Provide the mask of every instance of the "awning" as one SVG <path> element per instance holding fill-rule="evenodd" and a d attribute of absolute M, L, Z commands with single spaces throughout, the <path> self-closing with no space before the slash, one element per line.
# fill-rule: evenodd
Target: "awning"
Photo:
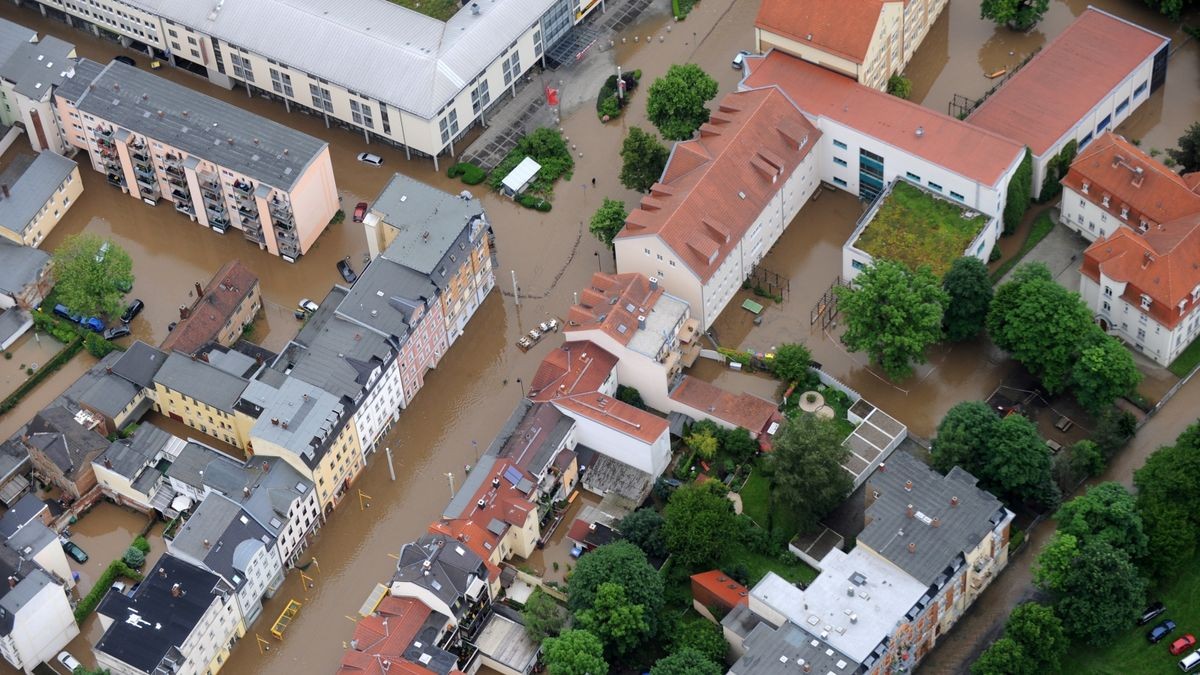
<path fill-rule="evenodd" d="M 695 423 L 691 417 L 678 411 L 669 413 L 668 417 L 669 431 L 670 434 L 677 437 L 682 437 L 685 426 Z"/>
<path fill-rule="evenodd" d="M 190 508 L 192 504 L 192 500 L 186 495 L 177 495 L 171 503 L 172 509 L 178 512 L 183 512 Z"/>
<path fill-rule="evenodd" d="M 524 190 L 541 169 L 541 165 L 529 157 L 525 157 L 508 175 L 503 178 L 502 184 L 506 192 L 511 195 L 517 194 Z"/>

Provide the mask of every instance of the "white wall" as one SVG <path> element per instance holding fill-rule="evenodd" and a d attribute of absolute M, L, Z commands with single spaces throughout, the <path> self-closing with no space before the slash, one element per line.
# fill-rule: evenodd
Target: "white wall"
<path fill-rule="evenodd" d="M 1060 205 L 1061 213 L 1059 221 L 1068 228 L 1090 241 L 1110 235 L 1119 227 L 1123 225 L 1136 229 L 1140 223 L 1122 219 L 1118 216 L 1110 214 L 1098 204 L 1090 200 L 1094 198 L 1100 199 L 1101 195 L 1093 193 L 1088 195 L 1080 194 L 1070 187 L 1064 186 Z"/>
<path fill-rule="evenodd" d="M 403 384 L 400 376 L 399 363 L 394 354 L 389 354 L 390 361 L 379 367 L 371 389 L 355 414 L 353 420 L 362 448 L 364 465 L 369 453 L 375 450 L 376 443 L 385 429 L 398 420 L 399 412 L 406 404 Z"/>
<path fill-rule="evenodd" d="M 564 407 L 556 406 L 564 414 L 576 420 L 578 442 L 594 449 L 598 452 L 656 477 L 666 469 L 671 457 L 668 432 L 665 428 L 660 436 L 651 443 L 644 443 L 639 439 L 629 436 L 614 428 L 592 420 Z"/>
<path fill-rule="evenodd" d="M 4 641 L 10 649 L 0 649 L 9 663 L 30 673 L 41 662 L 50 661 L 73 639 L 80 633 L 74 618 L 72 608 L 62 587 L 52 582 L 41 588 L 16 614 L 12 631 Z M 27 577 L 21 583 L 32 583 L 33 579 Z"/>
<path fill-rule="evenodd" d="M 1100 284 L 1081 274 L 1080 293 L 1098 321 L 1102 318 L 1108 325 L 1108 332 L 1123 341 L 1132 348 L 1163 366 L 1167 366 L 1195 339 L 1200 328 L 1200 312 L 1193 311 L 1172 330 L 1159 323 L 1142 311 L 1140 302 L 1129 303 L 1122 296 L 1126 289 L 1125 283 L 1108 278 L 1101 271 Z M 1105 290 L 1111 288 L 1111 295 Z"/>
<path fill-rule="evenodd" d="M 300 554 L 306 547 L 304 543 L 305 537 L 318 526 L 320 519 L 320 507 L 317 496 L 317 490 L 310 486 L 302 498 L 295 500 L 289 508 L 287 521 L 277 537 L 277 548 L 281 561 L 290 568 L 295 564 Z"/>

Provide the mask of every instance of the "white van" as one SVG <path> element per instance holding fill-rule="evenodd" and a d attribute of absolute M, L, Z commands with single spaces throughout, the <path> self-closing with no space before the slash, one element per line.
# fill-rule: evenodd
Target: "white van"
<path fill-rule="evenodd" d="M 1179 667 L 1184 672 L 1190 672 L 1196 669 L 1200 664 L 1200 650 L 1194 651 L 1179 661 Z"/>

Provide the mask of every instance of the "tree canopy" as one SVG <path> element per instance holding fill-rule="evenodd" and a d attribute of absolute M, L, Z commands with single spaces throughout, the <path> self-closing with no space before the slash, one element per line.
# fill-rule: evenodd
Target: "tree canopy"
<path fill-rule="evenodd" d="M 1072 387 L 1076 400 L 1091 413 L 1096 414 L 1108 407 L 1118 398 L 1133 392 L 1143 377 L 1137 368 L 1129 351 L 1117 341 L 1104 333 L 1099 327 L 1093 324 L 1089 329 L 1085 344 L 1076 361 L 1072 371 Z"/>
<path fill-rule="evenodd" d="M 1017 605 L 1010 614 L 1005 627 L 1005 635 L 1021 646 L 1025 656 L 1032 666 L 1031 673 L 1055 673 L 1059 671 L 1061 663 L 1070 645 L 1063 628 L 1062 622 L 1051 607 L 1035 602 L 1028 602 Z"/>
<path fill-rule="evenodd" d="M 1030 28 L 1039 22 L 1049 7 L 1049 0 L 982 0 L 981 7 L 981 18 L 990 19 L 998 24 L 1006 25 L 1015 30 L 1023 31 Z"/>
<path fill-rule="evenodd" d="M 589 231 L 608 247 L 612 247 L 614 239 L 624 226 L 628 213 L 623 202 L 613 199 L 605 198 L 600 206 L 590 219 Z"/>
<path fill-rule="evenodd" d="M 1056 611 L 1068 636 L 1099 646 L 1133 624 L 1145 602 L 1146 583 L 1127 554 L 1097 537 L 1081 543 L 1074 535 L 1058 532 L 1039 556 L 1034 571 L 1035 583 L 1054 597 Z"/>
<path fill-rule="evenodd" d="M 629 603 L 644 605 L 647 619 L 654 629 L 658 610 L 662 607 L 663 585 L 662 578 L 649 564 L 643 551 L 632 543 L 619 541 L 596 548 L 583 555 L 578 561 L 568 583 L 568 607 L 574 615 L 593 606 L 599 586 L 604 583 L 613 582 L 624 586 Z"/>
<path fill-rule="evenodd" d="M 660 142 L 654 134 L 645 132 L 641 128 L 633 126 L 623 142 L 620 152 L 623 161 L 620 177 L 621 184 L 627 188 L 641 192 L 648 192 L 653 184 L 659 180 L 667 163 L 670 152 L 668 148 Z"/>
<path fill-rule="evenodd" d="M 650 675 L 721 675 L 725 670 L 695 649 L 687 648 L 675 652 L 656 661 L 650 670 Z"/>
<path fill-rule="evenodd" d="M 972 675 L 1036 675 L 1037 671 L 1030 670 L 1030 660 L 1026 655 L 1021 645 L 1011 638 L 1003 636 L 987 648 L 974 663 L 971 668 Z"/>
<path fill-rule="evenodd" d="M 1148 557 L 1145 562 L 1148 573 L 1161 580 L 1172 579 L 1186 564 L 1190 564 L 1197 552 L 1196 540 L 1200 538 L 1200 425 L 1194 424 L 1181 434 L 1173 445 L 1163 446 L 1150 455 L 1143 466 L 1134 473 L 1134 484 L 1137 489 L 1136 502 L 1153 555 Z"/>
<path fill-rule="evenodd" d="M 55 289 L 59 302 L 75 313 L 87 316 L 119 316 L 124 309 L 122 288 L 128 289 L 133 285 L 132 261 L 128 253 L 114 242 L 89 233 L 82 233 L 67 237 L 52 255 L 52 270 L 56 282 Z"/>
<path fill-rule="evenodd" d="M 944 308 L 949 298 L 929 269 L 925 266 L 912 273 L 904 264 L 887 260 L 876 260 L 874 264 L 861 271 L 852 287 L 836 288 L 841 313 L 845 318 L 846 329 L 841 340 L 852 351 L 865 351 L 894 381 L 911 376 L 913 363 L 924 363 L 926 347 L 941 340 Z"/>
<path fill-rule="evenodd" d="M 986 403 L 979 401 L 964 401 L 953 406 L 944 416 L 931 443 L 931 458 L 933 467 L 946 474 L 955 466 L 959 466 L 979 477 L 975 472 L 986 466 L 989 456 L 988 445 L 1000 420 L 999 415 Z"/>
<path fill-rule="evenodd" d="M 717 480 L 699 484 L 688 484 L 677 489 L 670 497 L 664 512 L 663 532 L 667 547 L 676 563 L 686 569 L 693 570 L 706 565 L 710 567 L 719 558 L 735 532 L 735 523 L 733 505 L 723 494 L 723 486 Z"/>
<path fill-rule="evenodd" d="M 690 139 L 695 131 L 709 119 L 709 111 L 704 105 L 716 96 L 718 89 L 717 82 L 695 64 L 672 65 L 664 76 L 657 79 L 650 85 L 647 102 L 647 116 L 655 125 L 665 139 L 677 141 Z"/>
<path fill-rule="evenodd" d="M 689 649 L 699 652 L 709 660 L 717 664 L 724 664 L 728 651 L 728 644 L 725 640 L 720 626 L 702 618 L 694 618 L 681 621 L 676 629 L 672 643 L 672 652 L 677 653 L 684 650 Z"/>
<path fill-rule="evenodd" d="M 853 489 L 853 482 L 841 464 L 850 452 L 842 445 L 843 439 L 835 422 L 800 412 L 789 419 L 777 434 L 769 460 L 772 464 L 771 495 L 792 511 L 801 532 L 811 532 L 822 518 L 844 501 Z"/>
<path fill-rule="evenodd" d="M 533 592 L 526 601 L 521 612 L 524 623 L 526 634 L 535 642 L 540 643 L 549 637 L 554 637 L 561 633 L 567 618 L 565 611 L 554 598 L 539 588 L 535 588 Z"/>
<path fill-rule="evenodd" d="M 1168 149 L 1167 153 L 1182 169 L 1183 174 L 1200 171 L 1200 122 L 1193 122 L 1177 141 L 1178 147 L 1173 149 Z M 1165 6 L 1170 0 L 1158 0 Z M 1152 4 L 1156 0 L 1146 0 Z M 1177 3 L 1182 0 L 1173 0 Z"/>
<path fill-rule="evenodd" d="M 788 384 L 803 380 L 808 375 L 811 361 L 811 354 L 807 347 L 800 343 L 786 343 L 777 347 L 770 366 L 773 373 L 784 383 Z"/>
<path fill-rule="evenodd" d="M 642 508 L 634 511 L 625 516 L 618 525 L 618 529 L 624 539 L 639 547 L 649 557 L 660 559 L 665 559 L 668 553 L 663 531 L 664 518 L 659 512 L 651 508 Z"/>
<path fill-rule="evenodd" d="M 957 342 L 976 337 L 984 325 L 993 295 L 993 287 L 985 264 L 975 257 L 965 256 L 956 260 L 943 278 L 942 286 L 948 297 L 943 319 L 946 340 Z"/>
<path fill-rule="evenodd" d="M 597 675 L 608 672 L 608 665 L 603 656 L 603 644 L 597 636 L 585 630 L 576 629 L 564 632 L 559 637 L 549 638 L 543 643 L 542 648 L 545 665 L 550 675 Z"/>
<path fill-rule="evenodd" d="M 627 654 L 651 636 L 650 624 L 647 619 L 645 606 L 630 602 L 627 596 L 625 587 L 618 583 L 607 582 L 598 585 L 592 606 L 576 613 L 576 624 L 599 638 L 604 643 L 607 653 L 617 657 Z"/>
<path fill-rule="evenodd" d="M 1124 552 L 1135 562 L 1147 555 L 1147 540 L 1141 517 L 1137 510 L 1134 496 L 1120 483 L 1106 482 L 1089 488 L 1085 493 L 1063 504 L 1055 516 L 1058 523 L 1058 532 L 1073 535 L 1081 544 L 1096 540 L 1107 543 Z"/>

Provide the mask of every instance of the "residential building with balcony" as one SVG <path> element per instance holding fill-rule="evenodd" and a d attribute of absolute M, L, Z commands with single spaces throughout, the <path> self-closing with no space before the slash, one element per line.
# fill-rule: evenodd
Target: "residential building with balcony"
<path fill-rule="evenodd" d="M 130 438 L 118 438 L 91 463 L 99 485 L 105 496 L 119 504 L 146 513 L 154 511 L 155 496 L 166 482 L 163 471 L 167 465 L 176 460 L 187 442 L 150 423 L 142 423 Z"/>
<path fill-rule="evenodd" d="M 0 545 L 0 573 L 9 581 L 0 586 L 0 655 L 13 667 L 29 674 L 42 663 L 48 662 L 80 633 L 78 625 L 74 620 L 72 606 L 63 582 L 57 579 L 39 564 L 34 564 L 22 551 Z M 61 548 L 52 532 L 49 546 Z M 30 531 L 38 526 L 45 530 L 45 525 L 35 521 Z"/>
<path fill-rule="evenodd" d="M 54 284 L 49 254 L 31 247 L 0 240 L 0 349 L 7 349 L 33 325 L 31 310 L 39 306 Z"/>
<path fill-rule="evenodd" d="M 657 278 L 637 273 L 614 274 L 594 273 L 589 286 L 576 295 L 578 301 L 568 310 L 563 332 L 567 341 L 591 341 L 618 357 L 617 376 L 619 383 L 637 389 L 648 406 L 661 411 L 670 411 L 669 391 L 684 367 L 690 366 L 698 355 L 700 344 L 696 339 L 699 322 L 691 318 L 688 303 L 662 290 Z"/>
<path fill-rule="evenodd" d="M 177 352 L 170 352 L 153 378 L 155 407 L 158 412 L 201 432 L 242 449 L 246 448 L 248 438 L 244 424 L 240 423 L 235 406 L 250 382 L 244 373 L 230 372 L 206 361 Z"/>
<path fill-rule="evenodd" d="M 425 534 L 416 540 L 405 544 L 401 549 L 395 572 L 388 587 L 390 596 L 419 600 L 434 612 L 450 618 L 453 633 L 443 637 L 433 645 L 445 644 L 452 647 L 462 640 L 471 640 L 482 626 L 492 604 L 486 564 L 478 555 L 455 540 L 432 534 Z"/>
<path fill-rule="evenodd" d="M 76 162 L 49 150 L 43 150 L 30 161 L 24 156 L 18 156 L 0 176 L 0 236 L 15 243 L 37 248 L 82 194 L 83 186 Z"/>
<path fill-rule="evenodd" d="M 98 482 L 91 462 L 109 446 L 103 422 L 86 410 L 73 411 L 59 404 L 54 404 L 36 413 L 26 426 L 21 437 L 21 443 L 28 452 L 35 473 L 42 481 L 58 487 L 69 500 L 77 500 L 96 486 Z"/>
<path fill-rule="evenodd" d="M 196 300 L 190 307 L 180 306 L 180 320 L 161 345 L 161 349 L 166 352 L 176 351 L 191 355 L 212 342 L 228 347 L 240 339 L 246 326 L 253 322 L 262 306 L 261 288 L 258 277 L 238 260 L 230 260 L 219 269 L 203 289 L 197 281 L 195 285 Z"/>
<path fill-rule="evenodd" d="M 328 143 L 140 69 L 114 61 L 102 67 L 81 62 L 72 79 L 56 91 L 58 113 L 71 145 L 87 152 L 96 171 L 106 174 L 109 182 L 131 196 L 152 204 L 164 198 L 189 219 L 222 235 L 232 228 L 262 249 L 293 263 L 309 250 L 339 207 Z"/>
<path fill-rule="evenodd" d="M 501 0 L 466 4 L 446 22 L 394 3 L 374 2 L 330 5 L 320 0 L 257 1 L 211 6 L 186 0 L 92 0 L 86 6 L 69 0 L 21 0 L 21 4 L 39 7 L 45 14 L 95 33 L 116 36 L 123 44 L 146 52 L 225 87 L 242 87 L 250 94 L 281 100 L 289 111 L 296 108 L 363 135 L 364 139 L 403 147 L 410 154 L 437 158 L 444 153 L 455 154 L 455 144 L 477 123 L 484 123 L 492 106 L 512 93 L 535 65 L 555 58 L 555 46 L 566 45 L 558 60 L 570 60 L 587 44 L 564 39 L 572 28 L 603 3 L 596 0 Z M 319 35 L 326 48 L 314 47 L 313 36 Z"/>
<path fill-rule="evenodd" d="M 947 5 L 947 0 L 861 0 L 850 3 L 828 0 L 797 2 L 793 0 L 766 0 L 760 7 L 755 22 L 755 46 L 758 53 L 777 49 L 836 72 L 874 89 L 886 91 L 890 76 L 902 73 L 932 26 Z"/>
<path fill-rule="evenodd" d="M 396 173 L 374 202 L 364 221 L 370 253 L 408 268 L 428 278 L 437 288 L 449 346 L 463 333 L 472 316 L 495 285 L 491 245 L 491 228 L 480 201 L 465 192 L 454 195 Z"/>
<path fill-rule="evenodd" d="M 218 673 L 228 658 L 233 646 L 246 632 L 234 590 L 219 575 L 165 552 L 157 561 L 147 567 L 145 578 L 128 596 L 111 589 L 96 608 L 103 634 L 94 647 L 97 666 L 121 675 L 157 675 L 161 673 Z"/>
<path fill-rule="evenodd" d="M 19 127 L 25 130 L 32 148 L 36 151 L 48 150 L 60 155 L 65 153 L 66 147 L 55 113 L 52 92 L 72 73 L 76 60 L 75 46 L 50 35 L 40 36 L 36 31 L 0 18 L 0 126 Z"/>
<path fill-rule="evenodd" d="M 688 304 L 701 329 L 706 331 L 820 184 L 817 150 L 822 134 L 781 91 L 765 89 L 732 93 L 721 99 L 695 139 L 675 144 L 662 176 L 627 219 L 624 227 L 614 240 L 617 269 L 622 273 L 636 273 L 655 278 L 666 291 Z"/>
<path fill-rule="evenodd" d="M 182 526 L 166 543 L 170 554 L 219 575 L 234 591 L 244 623 L 248 628 L 261 616 L 263 597 L 272 598 L 284 580 L 284 571 L 274 537 L 237 502 L 221 494 L 210 493 L 188 517 Z"/>

